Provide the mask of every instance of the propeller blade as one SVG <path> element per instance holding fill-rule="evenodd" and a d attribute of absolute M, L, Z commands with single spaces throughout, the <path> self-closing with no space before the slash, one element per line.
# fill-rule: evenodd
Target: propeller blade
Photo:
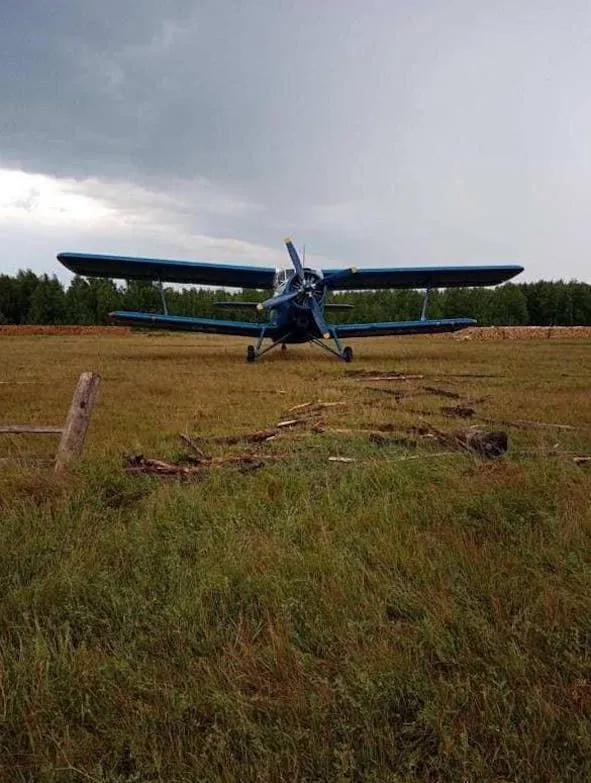
<path fill-rule="evenodd" d="M 289 254 L 295 270 L 298 277 L 302 280 L 304 279 L 304 270 L 300 258 L 294 245 L 290 238 L 286 238 L 285 243 Z"/>
<path fill-rule="evenodd" d="M 298 291 L 294 291 L 273 297 L 266 300 L 261 303 L 257 304 L 257 309 L 260 311 L 273 309 L 278 307 L 282 304 L 292 300 L 298 296 L 300 292 Z"/>
<path fill-rule="evenodd" d="M 311 308 L 314 320 L 320 332 L 325 339 L 329 339 L 330 335 L 329 327 L 324 318 L 322 308 L 317 300 L 312 297 L 311 300 Z"/>
<path fill-rule="evenodd" d="M 339 287 L 334 284 L 353 275 L 357 272 L 357 267 L 352 267 L 350 268 L 341 270 L 332 274 L 325 275 L 323 279 L 324 284 L 329 288 Z"/>

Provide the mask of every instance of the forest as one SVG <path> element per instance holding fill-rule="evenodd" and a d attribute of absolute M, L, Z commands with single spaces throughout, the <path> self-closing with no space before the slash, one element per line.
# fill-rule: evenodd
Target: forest
<path fill-rule="evenodd" d="M 162 312 L 160 293 L 151 283 L 134 281 L 119 285 L 110 280 L 74 277 L 66 287 L 54 276 L 38 275 L 28 270 L 19 272 L 16 276 L 0 275 L 0 324 L 76 324 L 87 325 L 108 323 L 108 313 L 114 310 Z M 564 326 L 591 325 L 591 284 L 574 281 L 540 281 L 531 283 L 508 283 L 493 289 L 481 288 L 447 289 L 430 292 L 429 318 L 465 316 L 476 318 L 480 325 L 515 325 Z M 352 310 L 331 314 L 331 321 L 348 322 L 410 320 L 420 317 L 423 292 L 414 290 L 388 290 L 373 292 L 344 292 L 332 294 L 328 301 L 354 305 Z M 189 287 L 164 289 L 170 314 L 242 320 L 267 319 L 267 313 L 260 316 L 251 310 L 220 310 L 219 301 L 260 301 L 271 293 L 250 290 L 229 292 L 224 290 Z"/>

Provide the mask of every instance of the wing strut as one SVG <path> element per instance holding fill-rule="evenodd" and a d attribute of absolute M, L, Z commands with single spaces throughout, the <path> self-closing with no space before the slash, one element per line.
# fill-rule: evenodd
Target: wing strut
<path fill-rule="evenodd" d="M 163 310 L 164 316 L 169 314 L 166 300 L 165 293 L 162 281 L 159 274 L 156 279 L 156 286 L 158 289 L 160 294 Z"/>
<path fill-rule="evenodd" d="M 429 301 L 430 289 L 428 286 L 425 290 L 420 319 L 422 321 L 427 320 L 427 312 Z"/>

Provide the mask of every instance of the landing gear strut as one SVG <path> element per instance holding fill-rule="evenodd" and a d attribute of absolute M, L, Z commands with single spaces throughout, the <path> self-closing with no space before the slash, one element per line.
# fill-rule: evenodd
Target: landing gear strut
<path fill-rule="evenodd" d="M 289 339 L 293 333 L 292 332 L 285 334 L 279 339 L 274 341 L 263 350 L 262 345 L 265 336 L 266 326 L 263 326 L 256 344 L 247 346 L 246 359 L 247 363 L 252 363 L 261 356 L 279 346 L 281 346 L 282 351 L 286 350 L 285 341 Z"/>
<path fill-rule="evenodd" d="M 353 349 L 349 346 L 342 347 L 335 330 L 331 330 L 331 334 L 334 346 L 327 344 L 311 333 L 308 338 L 310 342 L 347 363 L 351 362 L 353 358 Z M 265 333 L 265 328 L 263 328 L 256 345 L 248 345 L 246 353 L 246 363 L 252 363 L 262 355 L 281 345 L 282 352 L 287 350 L 286 341 L 292 336 L 293 332 L 283 336 L 264 349 L 261 348 Z"/>

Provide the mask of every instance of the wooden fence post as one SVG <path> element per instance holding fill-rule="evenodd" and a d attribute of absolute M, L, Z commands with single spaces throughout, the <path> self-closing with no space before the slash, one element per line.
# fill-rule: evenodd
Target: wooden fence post
<path fill-rule="evenodd" d="M 71 403 L 56 456 L 54 469 L 56 473 L 63 472 L 72 459 L 80 455 L 84 442 L 100 380 L 100 375 L 92 372 L 83 372 L 80 376 Z"/>

